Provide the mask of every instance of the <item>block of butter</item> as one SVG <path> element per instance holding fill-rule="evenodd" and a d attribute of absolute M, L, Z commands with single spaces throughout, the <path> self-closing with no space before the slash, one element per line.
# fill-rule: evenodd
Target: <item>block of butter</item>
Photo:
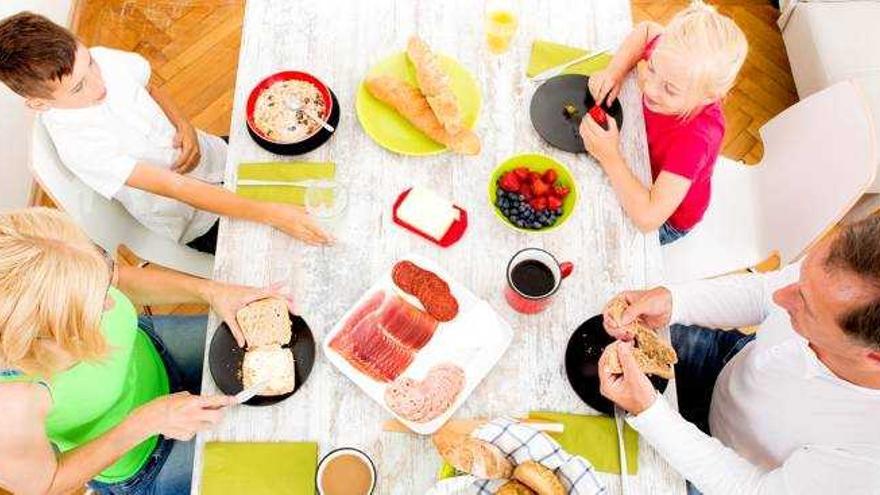
<path fill-rule="evenodd" d="M 448 201 L 431 190 L 421 186 L 414 186 L 397 209 L 397 218 L 417 229 L 437 241 L 441 240 L 454 222 L 459 219 L 460 213 L 454 206 L 452 202 Z"/>

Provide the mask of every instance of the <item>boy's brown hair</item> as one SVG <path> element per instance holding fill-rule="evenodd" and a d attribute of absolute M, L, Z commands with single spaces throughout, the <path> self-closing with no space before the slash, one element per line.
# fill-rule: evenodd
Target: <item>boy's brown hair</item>
<path fill-rule="evenodd" d="M 40 15 L 24 11 L 0 21 L 0 80 L 16 93 L 24 97 L 33 97 L 50 98 L 53 88 L 50 81 L 59 81 L 72 72 L 77 48 L 77 40 L 71 32 Z"/>

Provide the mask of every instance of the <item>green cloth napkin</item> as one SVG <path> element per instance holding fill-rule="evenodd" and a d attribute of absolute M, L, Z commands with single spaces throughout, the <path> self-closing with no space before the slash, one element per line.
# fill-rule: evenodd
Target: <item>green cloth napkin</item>
<path fill-rule="evenodd" d="M 204 448 L 204 464 L 202 477 L 201 494 L 207 495 L 239 493 L 253 495 L 314 495 L 316 490 L 315 484 L 318 448 L 316 443 L 303 442 L 251 443 L 219 442 L 208 442 Z"/>
<path fill-rule="evenodd" d="M 529 418 L 549 421 L 564 424 L 564 433 L 550 433 L 551 437 L 555 439 L 568 453 L 581 456 L 589 460 L 597 471 L 620 474 L 620 467 L 617 435 L 614 419 L 605 416 L 593 415 L 583 415 L 547 412 L 530 412 Z M 627 457 L 627 465 L 629 474 L 633 475 L 637 474 L 638 462 L 639 437 L 637 432 L 625 424 L 624 431 L 624 441 Z"/>
<path fill-rule="evenodd" d="M 292 162 L 248 163 L 239 164 L 237 178 L 240 179 L 297 182 L 312 179 L 333 179 L 335 175 L 335 164 L 330 162 Z M 303 206 L 305 202 L 305 196 L 306 188 L 299 185 L 292 184 L 288 186 L 236 186 L 236 193 L 240 196 L 260 201 L 291 203 Z"/>
<path fill-rule="evenodd" d="M 588 53 L 590 51 L 578 48 L 542 40 L 537 40 L 533 43 L 527 71 L 527 77 L 533 77 L 547 70 L 565 63 Z M 565 69 L 562 73 L 588 75 L 605 68 L 613 58 L 613 54 L 607 53 L 592 59 L 575 64 Z"/>

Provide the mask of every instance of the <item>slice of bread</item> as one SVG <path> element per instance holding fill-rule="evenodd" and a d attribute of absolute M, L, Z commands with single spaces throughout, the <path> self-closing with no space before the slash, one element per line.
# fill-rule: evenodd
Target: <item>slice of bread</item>
<path fill-rule="evenodd" d="M 677 356 L 673 348 L 660 340 L 655 332 L 641 323 L 634 323 L 633 327 L 636 345 L 633 350 L 633 355 L 642 371 L 649 375 L 653 374 L 666 379 L 674 378 L 674 365 L 677 361 Z M 609 372 L 618 374 L 623 372 L 616 348 L 609 355 L 606 365 Z M 609 347 L 616 346 L 619 342 L 613 342 Z"/>
<path fill-rule="evenodd" d="M 248 348 L 252 349 L 271 344 L 287 345 L 291 338 L 291 324 L 287 304 L 282 298 L 266 298 L 251 303 L 240 309 L 236 315 L 236 320 L 244 335 Z"/>
<path fill-rule="evenodd" d="M 276 345 L 270 345 L 247 351 L 244 356 L 242 370 L 243 388 L 249 388 L 265 380 L 269 380 L 269 385 L 258 395 L 267 396 L 282 395 L 293 391 L 295 384 L 295 372 L 293 355 L 291 351 Z"/>

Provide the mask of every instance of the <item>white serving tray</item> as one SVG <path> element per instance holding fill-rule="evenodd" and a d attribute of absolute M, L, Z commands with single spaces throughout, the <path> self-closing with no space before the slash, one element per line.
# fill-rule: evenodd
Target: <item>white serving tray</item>
<path fill-rule="evenodd" d="M 398 420 L 416 433 L 427 435 L 434 433 L 447 421 L 464 402 L 506 351 L 513 338 L 513 329 L 491 307 L 488 303 L 480 299 L 465 287 L 459 284 L 433 262 L 416 255 L 407 255 L 399 261 L 408 260 L 425 269 L 434 272 L 449 284 L 452 293 L 459 303 L 459 314 L 450 322 L 440 322 L 434 336 L 416 355 L 409 367 L 400 375 L 419 380 L 423 379 L 431 367 L 448 362 L 458 365 L 465 372 L 465 383 L 461 392 L 449 409 L 441 415 L 429 422 L 419 423 L 407 420 L 394 413 L 384 402 L 384 392 L 389 384 L 377 381 L 357 370 L 340 355 L 329 347 L 329 343 L 356 309 L 380 289 L 390 294 L 404 295 L 393 283 L 390 269 L 349 309 L 325 337 L 322 348 L 329 361 Z M 408 295 L 405 299 L 419 307 L 418 300 Z"/>

